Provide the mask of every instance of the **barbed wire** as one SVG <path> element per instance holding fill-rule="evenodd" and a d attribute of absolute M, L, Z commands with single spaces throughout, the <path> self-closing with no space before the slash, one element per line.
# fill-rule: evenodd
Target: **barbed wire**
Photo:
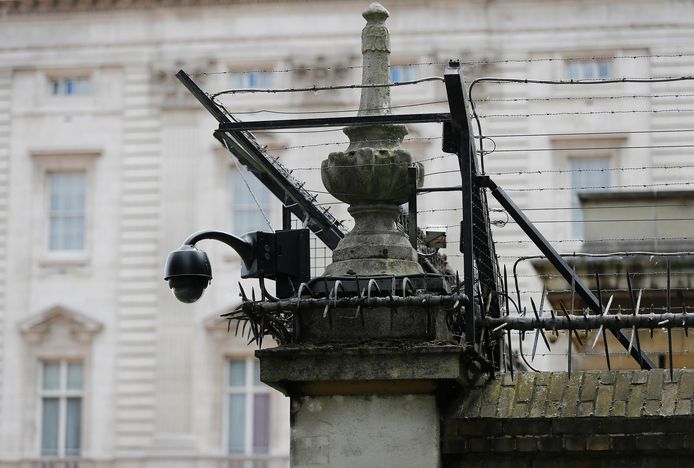
<path fill-rule="evenodd" d="M 601 277 L 624 277 L 626 272 L 625 271 L 619 272 L 612 272 L 608 273 L 602 272 L 585 272 L 585 273 L 577 271 L 576 275 L 580 277 L 583 276 L 587 278 L 594 278 L 596 274 Z M 555 278 L 559 279 L 564 277 L 558 273 L 550 273 L 548 274 L 517 274 L 516 276 L 520 278 L 542 278 L 551 279 Z M 665 270 L 663 271 L 640 271 L 628 272 L 632 276 L 651 276 L 666 275 L 669 273 Z M 670 271 L 670 275 L 675 276 L 694 275 L 694 270 L 689 270 L 679 271 L 675 269 Z"/>
<path fill-rule="evenodd" d="M 577 100 L 581 101 L 590 100 L 610 100 L 631 99 L 654 98 L 654 99 L 669 98 L 694 97 L 694 94 L 682 93 L 675 93 L 671 94 L 653 94 L 631 95 L 615 95 L 593 96 L 557 96 L 538 98 L 527 97 L 511 98 L 488 98 L 478 99 L 478 103 L 489 102 L 536 102 L 572 100 Z"/>
<path fill-rule="evenodd" d="M 694 221 L 694 218 L 620 218 L 618 219 L 614 219 L 578 220 L 528 220 L 533 224 L 570 224 L 580 222 L 581 224 L 592 223 L 610 223 L 633 222 L 660 222 L 683 221 Z M 457 224 L 448 224 L 441 227 L 452 228 L 456 228 L 460 226 Z M 504 222 L 504 224 L 517 224 L 516 221 L 510 220 Z M 328 192 L 319 192 L 323 194 Z M 312 190 L 308 190 L 309 192 L 313 192 Z"/>
<path fill-rule="evenodd" d="M 694 109 L 675 109 L 643 109 L 599 111 L 579 111 L 545 112 L 518 114 L 478 114 L 478 118 L 506 118 L 529 117 L 558 116 L 561 115 L 603 115 L 620 114 L 643 113 L 690 113 L 694 112 Z"/>
<path fill-rule="evenodd" d="M 694 132 L 694 129 L 647 129 L 645 130 L 625 130 L 603 131 L 598 131 L 584 132 L 580 131 L 576 132 L 555 132 L 533 133 L 523 133 L 497 134 L 489 135 L 488 138 L 516 138 L 539 137 L 568 136 L 579 136 L 602 135 L 615 135 L 638 134 L 661 134 Z M 477 135 L 475 138 L 479 138 Z"/>
<path fill-rule="evenodd" d="M 467 60 L 458 60 L 463 65 L 477 65 L 546 62 L 568 62 L 575 61 L 586 62 L 604 60 L 632 60 L 652 58 L 678 58 L 693 57 L 694 53 L 684 52 L 685 53 L 661 54 L 608 55 L 600 56 L 544 57 L 526 58 L 510 58 Z M 189 76 L 240 75 L 256 73 L 283 73 L 313 71 L 338 71 L 370 68 L 370 66 L 358 65 L 331 65 L 327 66 L 296 67 L 276 68 L 260 68 L 245 70 L 229 70 L 213 72 L 204 72 L 190 73 Z M 404 63 L 393 63 L 389 67 L 420 67 L 438 65 L 447 65 L 451 59 Z"/>
<path fill-rule="evenodd" d="M 376 111 L 427 106 L 436 104 L 447 103 L 447 100 L 439 100 L 435 101 L 432 101 L 408 104 L 394 105 L 376 108 L 356 109 L 337 109 L 318 111 L 284 111 L 265 109 L 250 111 L 236 111 L 235 114 L 240 115 L 247 115 L 252 114 L 267 113 L 287 115 L 321 114 L 330 114 L 362 112 Z"/>
<path fill-rule="evenodd" d="M 584 169 L 529 170 L 507 171 L 494 171 L 485 173 L 488 175 L 531 175 L 554 174 L 571 173 L 594 172 L 622 172 L 643 170 L 656 169 L 668 170 L 675 169 L 679 169 L 694 168 L 694 165 L 684 164 L 679 165 L 664 165 L 642 166 L 623 167 Z M 459 169 L 452 169 L 425 173 L 423 177 L 451 173 L 459 173 Z M 517 152 L 523 152 L 522 149 Z M 500 152 L 503 150 L 495 150 Z"/>
<path fill-rule="evenodd" d="M 584 207 L 576 206 L 541 207 L 534 207 L 524 208 L 523 211 L 549 211 L 572 210 L 578 211 L 610 209 L 637 208 L 652 208 L 675 207 L 681 208 L 684 207 L 694 208 L 694 205 L 690 204 L 679 204 L 639 205 L 633 204 L 635 205 L 616 205 L 594 206 L 588 206 Z M 453 208 L 437 208 L 422 210 L 418 210 L 418 213 L 451 212 L 461 211 L 462 207 L 457 207 Z M 488 212 L 495 212 L 504 213 L 506 210 L 499 208 L 490 208 Z"/>
<path fill-rule="evenodd" d="M 614 185 L 592 186 L 568 187 L 552 187 L 544 188 L 546 187 L 528 188 L 508 188 L 504 190 L 507 192 L 511 192 L 560 191 L 587 190 L 602 190 L 628 188 L 646 188 L 657 187 L 680 186 L 687 186 L 694 185 L 694 181 L 684 181 L 680 182 L 671 182 L 635 184 Z"/>
<path fill-rule="evenodd" d="M 239 88 L 223 90 L 212 94 L 211 97 L 215 98 L 222 95 L 246 93 L 268 93 L 272 94 L 281 93 L 308 92 L 330 91 L 334 90 L 349 89 L 387 88 L 414 85 L 422 83 L 435 81 L 444 82 L 443 77 L 435 76 L 431 76 L 414 80 L 400 81 L 394 83 L 372 84 L 357 84 L 335 85 L 324 85 L 326 86 L 315 85 L 304 87 L 278 88 Z"/>

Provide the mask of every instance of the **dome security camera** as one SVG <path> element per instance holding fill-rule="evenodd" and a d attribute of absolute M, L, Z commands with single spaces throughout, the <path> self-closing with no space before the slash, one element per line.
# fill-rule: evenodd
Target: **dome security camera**
<path fill-rule="evenodd" d="M 165 279 L 169 284 L 175 297 L 180 301 L 186 303 L 194 303 L 199 299 L 210 282 L 212 278 L 210 263 L 206 253 L 190 245 L 183 245 L 177 250 L 170 253 L 167 259 L 165 267 Z"/>
<path fill-rule="evenodd" d="M 170 253 L 167 258 L 164 273 L 164 280 L 168 281 L 174 295 L 179 301 L 186 303 L 194 303 L 200 298 L 212 279 L 211 266 L 207 254 L 203 251 L 196 248 L 195 244 L 202 240 L 210 239 L 220 241 L 231 247 L 238 253 L 246 268 L 253 264 L 255 248 L 255 233 L 247 233 L 243 239 L 221 231 L 205 230 L 194 233 L 188 237 L 180 248 Z"/>

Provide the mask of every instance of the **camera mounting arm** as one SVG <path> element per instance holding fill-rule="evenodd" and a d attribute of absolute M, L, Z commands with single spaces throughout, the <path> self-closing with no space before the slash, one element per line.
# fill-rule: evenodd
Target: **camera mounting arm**
<path fill-rule="evenodd" d="M 242 260 L 241 271 L 241 278 L 262 278 L 276 281 L 276 293 L 279 298 L 290 297 L 301 282 L 308 281 L 310 274 L 310 263 L 309 256 L 310 244 L 308 230 L 303 229 L 270 232 L 254 231 L 239 237 L 221 231 L 205 230 L 197 232 L 187 237 L 180 248 L 170 253 L 166 261 L 164 276 L 177 299 L 190 304 L 200 298 L 212 279 L 211 265 L 205 252 L 195 247 L 199 241 L 210 239 L 219 241 L 229 246 L 237 252 Z"/>
<path fill-rule="evenodd" d="M 203 230 L 190 235 L 183 243 L 183 245 L 194 247 L 196 243 L 202 240 L 210 239 L 219 241 L 229 246 L 237 252 L 244 263 L 248 267 L 252 266 L 254 255 L 254 243 L 225 232 L 210 230 Z"/>

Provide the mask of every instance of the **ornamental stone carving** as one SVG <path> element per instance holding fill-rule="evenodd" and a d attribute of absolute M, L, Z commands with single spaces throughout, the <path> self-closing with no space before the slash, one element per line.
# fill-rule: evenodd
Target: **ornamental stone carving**
<path fill-rule="evenodd" d="M 350 275 L 410 275 L 422 272 L 417 260 L 417 253 L 411 246 L 405 234 L 396 228 L 396 220 L 400 214 L 400 206 L 408 200 L 408 169 L 412 164 L 412 156 L 400 146 L 408 130 L 403 125 L 370 125 L 344 128 L 344 132 L 351 142 L 345 151 L 333 152 L 322 163 L 321 172 L 322 180 L 326 188 L 332 195 L 350 205 L 348 210 L 355 220 L 355 227 L 339 244 L 333 253 L 333 263 L 326 268 L 326 276 Z M 389 15 L 386 9 L 378 3 L 372 3 L 363 15 L 367 22 L 362 34 L 363 74 L 359 116 L 390 114 L 390 88 L 386 86 L 389 82 L 389 65 L 390 43 L 388 31 L 384 24 Z M 423 175 L 423 169 L 418 165 L 420 182 Z"/>

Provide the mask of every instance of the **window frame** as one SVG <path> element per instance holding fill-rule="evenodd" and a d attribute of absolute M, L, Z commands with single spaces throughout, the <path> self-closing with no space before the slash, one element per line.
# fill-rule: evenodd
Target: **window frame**
<path fill-rule="evenodd" d="M 572 207 L 574 193 L 581 193 L 573 190 L 571 160 L 608 159 L 610 169 L 621 166 L 622 148 L 627 142 L 627 135 L 612 135 L 608 137 L 598 137 L 581 139 L 567 138 L 557 138 L 551 140 L 551 146 L 556 149 L 553 152 L 553 163 L 557 169 L 566 171 L 562 176 L 553 179 L 554 187 L 565 187 L 564 196 L 554 197 L 551 205 L 558 206 Z M 563 236 L 567 239 L 576 239 L 576 246 L 580 245 L 585 239 L 585 228 L 580 229 L 580 236 L 573 236 L 576 232 L 574 210 L 555 210 L 554 219 L 571 220 L 563 225 L 557 224 L 555 236 Z M 621 177 L 619 171 L 610 170 L 610 180 L 608 185 L 620 185 Z M 580 148 L 597 148 L 589 151 Z M 579 211 L 583 220 L 583 210 Z M 611 149 L 596 149 L 606 147 Z"/>
<path fill-rule="evenodd" d="M 225 454 L 230 457 L 242 458 L 259 455 L 271 455 L 273 446 L 271 425 L 273 400 L 272 395 L 272 388 L 261 382 L 257 386 L 255 380 L 255 367 L 259 365 L 259 361 L 254 356 L 226 356 L 223 360 L 224 369 L 222 390 L 223 398 L 223 446 Z M 229 418 L 230 404 L 230 395 L 244 395 L 245 414 L 244 427 L 244 452 L 232 452 L 229 444 L 230 430 L 230 422 Z M 268 443 L 267 452 L 255 452 L 253 443 L 254 425 L 254 399 L 255 395 L 266 395 L 268 399 Z M 230 386 L 231 361 L 244 362 L 244 373 L 245 381 L 243 386 Z"/>
<path fill-rule="evenodd" d="M 88 72 L 76 72 L 74 73 L 49 73 L 46 77 L 48 85 L 48 95 L 55 99 L 61 99 L 88 98 L 92 96 L 94 92 L 93 83 L 93 75 Z M 71 81 L 76 83 L 83 82 L 87 82 L 86 92 L 67 92 L 68 85 Z M 56 93 L 56 84 L 62 82 L 66 92 Z"/>
<path fill-rule="evenodd" d="M 586 80 L 596 80 L 609 79 L 615 77 L 615 62 L 609 55 L 598 60 L 589 58 L 583 59 L 578 58 L 571 60 L 567 60 L 565 63 L 564 75 L 566 79 L 575 81 Z M 573 76 L 571 70 L 576 67 L 579 67 L 580 72 L 580 76 Z M 607 74 L 602 77 L 600 72 L 602 66 L 607 66 Z M 589 66 L 591 73 L 589 76 L 585 73 Z"/>
<path fill-rule="evenodd" d="M 405 63 L 401 64 L 397 63 L 394 63 L 389 66 L 389 81 L 392 83 L 397 83 L 416 80 L 418 77 L 418 71 L 415 66 Z M 412 75 L 410 76 L 406 76 L 402 79 L 394 80 L 393 73 L 396 69 L 400 73 L 405 72 L 405 75 Z"/>
<path fill-rule="evenodd" d="M 81 458 L 84 446 L 85 380 L 85 361 L 78 359 L 39 359 L 37 380 L 38 384 L 37 421 L 37 440 L 39 457 L 43 459 Z M 43 405 L 46 398 L 58 399 L 58 445 L 56 454 L 44 455 L 43 450 Z M 67 405 L 68 399 L 79 398 L 80 403 L 79 440 L 79 451 L 75 454 L 66 454 L 67 430 Z M 46 364 L 59 364 L 59 388 L 54 390 L 44 390 L 44 369 Z M 67 384 L 68 368 L 69 364 L 81 364 L 81 386 L 79 390 L 68 388 Z"/>
<path fill-rule="evenodd" d="M 567 157 L 567 167 L 570 171 L 569 176 L 570 197 L 569 204 L 571 214 L 570 231 L 571 238 L 580 239 L 581 243 L 585 241 L 584 211 L 581 206 L 579 195 L 584 192 L 602 191 L 609 190 L 578 188 L 574 186 L 572 177 L 575 171 L 573 164 L 574 161 L 604 161 L 607 163 L 605 168 L 608 172 L 609 179 L 605 186 L 613 185 L 612 168 L 614 168 L 614 155 L 609 152 L 598 152 L 580 156 L 569 151 Z M 591 168 L 589 172 L 599 172 Z"/>
<path fill-rule="evenodd" d="M 65 255 L 70 253 L 83 252 L 86 244 L 87 191 L 87 174 L 85 170 L 63 171 L 54 171 L 50 170 L 45 173 L 46 187 L 46 195 L 48 199 L 46 203 L 46 221 L 47 225 L 46 234 L 46 248 L 50 255 Z M 82 195 L 83 199 L 81 207 L 73 213 L 65 209 L 54 209 L 52 201 L 56 180 L 54 176 L 69 174 L 82 176 Z M 55 226 L 54 222 L 64 221 L 69 218 L 82 218 L 80 248 L 67 248 L 63 245 L 58 248 L 53 248 L 53 229 Z M 60 240 L 65 243 L 67 236 L 63 235 Z"/>
<path fill-rule="evenodd" d="M 93 241 L 94 215 L 94 177 L 96 161 L 101 152 L 95 151 L 49 152 L 31 152 L 34 165 L 34 189 L 32 195 L 35 200 L 34 218 L 37 222 L 34 231 L 34 245 L 40 245 L 39 255 L 37 259 L 40 265 L 44 266 L 59 265 L 57 266 L 84 265 L 88 263 L 91 255 Z M 49 175 L 61 172 L 83 172 L 85 177 L 84 228 L 83 248 L 79 250 L 51 250 L 49 245 L 50 227 L 50 198 Z"/>

